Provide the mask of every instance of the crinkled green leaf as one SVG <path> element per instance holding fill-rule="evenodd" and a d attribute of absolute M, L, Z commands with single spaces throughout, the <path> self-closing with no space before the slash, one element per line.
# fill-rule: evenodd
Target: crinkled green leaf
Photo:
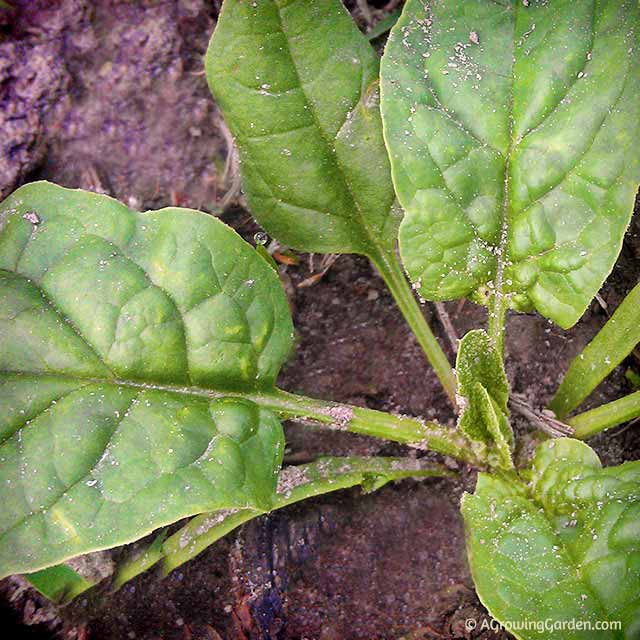
<path fill-rule="evenodd" d="M 0 206 L 0 501 L 0 575 L 33 571 L 83 553 L 132 541 L 160 526 L 189 515 L 220 508 L 270 509 L 283 447 L 282 428 L 275 415 L 241 396 L 273 389 L 274 380 L 291 347 L 292 327 L 286 298 L 275 272 L 250 246 L 220 221 L 196 211 L 175 209 L 138 213 L 107 197 L 36 182 L 18 190 Z"/>
<path fill-rule="evenodd" d="M 640 341 L 640 324 L 639 320 L 640 300 L 640 284 L 638 284 L 628 294 L 609 320 L 596 336 L 572 362 L 550 406 L 560 417 L 564 417 L 579 405 L 633 350 Z"/>
<path fill-rule="evenodd" d="M 300 250 L 324 252 L 356 252 L 376 257 L 381 246 L 388 252 L 396 237 L 398 218 L 394 213 L 394 194 L 380 120 L 378 88 L 378 58 L 365 36 L 361 34 L 339 0 L 260 0 L 256 2 L 225 0 L 206 58 L 207 80 L 240 149 L 244 189 L 252 212 L 265 229 L 281 241 Z"/>
<path fill-rule="evenodd" d="M 629 462 L 616 467 L 603 468 L 596 454 L 585 443 L 563 437 L 539 445 L 533 460 L 530 483 L 525 485 L 514 476 L 498 477 L 480 473 L 475 493 L 464 495 L 462 505 L 466 531 L 469 562 L 479 596 L 493 617 L 502 622 L 509 622 L 514 636 L 524 639 L 546 637 L 568 639 L 617 638 L 634 639 L 640 635 L 640 462 Z M 597 621 L 620 621 L 622 630 L 596 630 Z M 571 620 L 593 625 L 591 631 L 567 626 Z M 548 621 L 561 626 L 539 630 L 533 625 L 537 621 Z"/>
<path fill-rule="evenodd" d="M 497 456 L 496 464 L 505 468 L 512 468 L 512 464 L 510 451 L 513 444 L 513 435 L 508 419 L 509 413 L 508 408 L 509 386 L 501 357 L 485 330 L 473 330 L 465 335 L 460 341 L 456 365 L 459 402 L 461 409 L 458 425 L 461 431 L 471 439 L 495 449 Z"/>
<path fill-rule="evenodd" d="M 466 296 L 484 299 L 493 292 L 508 298 L 513 309 L 536 310 L 565 328 L 576 322 L 609 273 L 617 257 L 630 218 L 640 175 L 640 153 L 637 142 L 640 119 L 640 72 L 638 39 L 639 9 L 636 0 L 528 0 L 409 0 L 389 39 L 381 67 L 383 123 L 397 195 L 406 212 L 400 228 L 400 248 L 405 267 L 424 298 L 442 300 Z"/>

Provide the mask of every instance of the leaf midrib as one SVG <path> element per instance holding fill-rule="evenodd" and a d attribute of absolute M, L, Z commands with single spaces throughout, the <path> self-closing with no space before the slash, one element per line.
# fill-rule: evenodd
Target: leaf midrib
<path fill-rule="evenodd" d="M 277 396 L 275 387 L 270 388 L 266 385 L 262 388 L 258 387 L 247 389 L 220 386 L 215 388 L 192 385 L 183 385 L 149 381 L 135 380 L 115 377 L 111 378 L 83 376 L 62 372 L 35 372 L 20 370 L 0 370 L 0 375 L 7 376 L 59 378 L 63 380 L 74 381 L 83 386 L 94 384 L 116 386 L 135 389 L 164 392 L 210 399 L 217 399 L 225 397 L 243 397 L 249 399 L 257 399 L 263 402 L 267 399 Z"/>
<path fill-rule="evenodd" d="M 511 168 L 512 155 L 517 145 L 514 140 L 514 114 L 513 116 L 515 77 L 515 56 L 516 52 L 515 37 L 516 33 L 519 1 L 515 1 L 513 12 L 513 28 L 511 42 L 513 46 L 511 54 L 511 79 L 509 93 L 508 115 L 509 119 L 509 145 L 505 157 L 505 165 L 503 187 L 503 198 L 501 210 L 501 222 L 499 243 L 496 253 L 496 270 L 494 286 L 495 296 L 495 310 L 492 312 L 498 314 L 503 304 L 504 294 L 503 287 L 504 273 L 507 260 L 505 254 L 508 246 L 509 236 L 509 215 Z"/>

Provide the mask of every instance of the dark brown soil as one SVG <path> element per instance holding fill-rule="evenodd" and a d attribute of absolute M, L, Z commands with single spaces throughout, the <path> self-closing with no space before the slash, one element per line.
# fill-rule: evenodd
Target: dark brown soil
<path fill-rule="evenodd" d="M 58 611 L 13 577 L 0 583 L 0 599 L 9 637 L 116 639 L 224 639 L 241 638 L 335 640 L 479 638 L 464 631 L 464 619 L 484 616 L 466 566 L 458 501 L 463 490 L 473 490 L 474 475 L 464 469 L 456 481 L 404 482 L 365 496 L 354 490 L 316 499 L 251 522 L 163 580 L 152 570 L 116 593 L 100 592 Z M 70 186 L 103 190 L 139 208 L 154 208 L 176 203 L 216 212 L 231 182 L 222 177 L 227 145 L 202 73 L 202 58 L 219 3 L 202 0 L 60 0 L 12 0 L 16 12 L 0 11 L 0 194 L 5 195 L 24 181 L 43 177 Z M 434 376 L 379 277 L 364 258 L 343 255 L 313 287 L 296 286 L 313 272 L 309 256 L 301 256 L 301 264 L 282 270 L 298 333 L 298 349 L 279 381 L 284 389 L 375 408 L 449 420 L 453 416 Z M 581 322 L 568 333 L 534 315 L 511 315 L 508 322 L 507 367 L 514 391 L 524 393 L 533 405 L 542 406 L 556 387 L 568 362 L 606 320 L 606 311 L 595 301 Z M 407 454 L 402 447 L 345 433 L 287 425 L 288 457 L 295 462 L 323 454 Z M 640 245 L 637 216 L 619 262 L 601 295 L 612 309 L 636 282 Z M 640 431 L 622 428 L 592 441 L 608 465 L 640 456 Z M 468 302 L 446 304 L 459 336 L 484 322 L 484 310 Z M 589 400 L 595 405 L 628 391 L 621 367 Z M 258 228 L 239 205 L 226 208 L 223 218 L 249 239 Z M 515 417 L 521 449 L 529 450 L 537 435 Z M 428 305 L 424 309 L 443 344 L 449 346 L 438 319 Z M 357 7 L 353 12 L 362 24 L 367 17 Z"/>

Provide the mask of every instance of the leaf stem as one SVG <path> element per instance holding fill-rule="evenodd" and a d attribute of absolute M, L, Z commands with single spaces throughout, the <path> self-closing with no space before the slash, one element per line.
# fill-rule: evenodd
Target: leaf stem
<path fill-rule="evenodd" d="M 327 457 L 308 464 L 284 468 L 279 474 L 278 487 L 271 511 L 279 509 L 300 501 L 342 489 L 363 485 L 367 491 L 376 490 L 388 482 L 405 478 L 445 477 L 455 475 L 444 467 L 428 463 L 423 460 L 377 457 L 373 458 L 357 457 L 331 458 Z M 238 509 L 204 513 L 193 518 L 158 547 L 156 540 L 146 552 L 127 560 L 119 566 L 112 584 L 115 590 L 160 560 L 165 575 L 197 555 L 221 538 L 244 523 L 263 514 L 252 509 Z"/>
<path fill-rule="evenodd" d="M 584 439 L 591 437 L 604 430 L 631 420 L 640 416 L 640 390 L 625 397 L 603 405 L 591 410 L 581 413 L 567 420 L 567 424 L 575 428 L 575 438 Z"/>
<path fill-rule="evenodd" d="M 507 298 L 504 294 L 496 292 L 491 299 L 488 310 L 488 332 L 498 352 L 502 358 L 504 354 L 504 339 L 506 316 L 508 302 Z"/>
<path fill-rule="evenodd" d="M 423 315 L 422 310 L 415 297 L 403 271 L 394 254 L 381 252 L 378 256 L 369 256 L 372 262 L 385 281 L 397 305 L 405 318 L 454 407 L 456 407 L 456 382 L 452 367 L 446 355 L 440 346 Z"/>
<path fill-rule="evenodd" d="M 572 362 L 562 382 L 549 406 L 561 419 L 578 407 L 595 389 L 634 349 L 640 341 L 640 323 L 638 323 L 638 309 L 640 305 L 640 284 L 638 284 L 627 295 L 612 316 L 591 341 Z"/>
<path fill-rule="evenodd" d="M 182 386 L 141 382 L 132 380 L 60 376 L 66 379 L 83 383 L 116 385 L 129 388 L 181 394 L 210 399 L 237 397 L 251 401 L 286 418 L 294 418 L 298 421 L 324 425 L 334 429 L 344 430 L 402 443 L 423 450 L 430 450 L 454 457 L 477 467 L 485 467 L 484 459 L 475 446 L 460 433 L 437 423 L 400 415 L 292 394 L 276 388 L 263 390 L 257 389 L 243 391 L 230 389 L 214 389 L 192 386 Z"/>
<path fill-rule="evenodd" d="M 168 529 L 166 528 L 161 531 L 150 545 L 137 554 L 129 558 L 124 562 L 118 564 L 111 583 L 111 591 L 116 591 L 129 581 L 153 566 L 164 557 L 163 546 L 167 533 Z"/>
<path fill-rule="evenodd" d="M 255 400 L 260 404 L 288 418 L 294 418 L 298 421 L 323 425 L 333 429 L 352 432 L 402 443 L 419 449 L 430 450 L 453 457 L 474 466 L 483 466 L 480 456 L 476 452 L 473 444 L 458 432 L 434 422 L 426 421 L 416 418 L 392 414 L 380 411 L 300 396 L 277 389 Z"/>

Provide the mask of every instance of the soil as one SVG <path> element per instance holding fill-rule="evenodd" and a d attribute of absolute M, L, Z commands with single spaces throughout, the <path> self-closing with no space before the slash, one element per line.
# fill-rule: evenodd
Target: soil
<path fill-rule="evenodd" d="M 462 491 L 473 489 L 474 474 L 461 467 L 459 480 L 405 481 L 365 496 L 355 490 L 322 497 L 252 521 L 164 579 L 152 569 L 114 594 L 104 588 L 63 608 L 53 607 L 17 577 L 0 582 L 1 617 L 10 637 L 85 639 L 266 639 L 350 640 L 502 637 L 493 633 L 465 632 L 464 619 L 487 615 L 476 597 L 466 563 L 458 504 Z M 228 152 L 227 137 L 202 73 L 202 58 L 220 3 L 201 0 L 32 0 L 11 0 L 14 11 L 0 10 L 0 194 L 4 196 L 25 181 L 44 178 L 69 186 L 104 191 L 140 209 L 177 204 L 217 212 L 249 240 L 258 229 L 243 207 L 234 179 L 224 167 Z M 450 421 L 454 418 L 433 374 L 378 275 L 364 258 L 342 255 L 312 287 L 297 286 L 318 271 L 321 257 L 301 255 L 299 265 L 281 269 L 298 333 L 298 348 L 279 380 L 284 389 L 359 405 Z M 606 321 L 607 309 L 595 301 L 577 326 L 567 333 L 535 315 L 509 315 L 506 365 L 514 391 L 524 394 L 532 405 L 542 406 L 550 397 L 568 363 Z M 342 432 L 329 432 L 288 424 L 287 458 L 294 463 L 322 454 L 408 454 L 403 447 Z M 610 312 L 636 282 L 640 250 L 640 225 L 636 216 L 616 268 L 601 293 Z M 591 441 L 607 465 L 640 457 L 640 430 L 623 427 Z M 485 311 L 469 302 L 445 304 L 458 336 L 484 322 Z M 621 366 L 588 401 L 592 406 L 622 395 L 628 389 Z M 352 9 L 361 26 L 382 16 L 381 3 L 355 3 Z M 539 436 L 516 416 L 514 421 L 522 454 L 530 451 Z M 451 357 L 451 346 L 431 305 L 423 310 Z"/>

